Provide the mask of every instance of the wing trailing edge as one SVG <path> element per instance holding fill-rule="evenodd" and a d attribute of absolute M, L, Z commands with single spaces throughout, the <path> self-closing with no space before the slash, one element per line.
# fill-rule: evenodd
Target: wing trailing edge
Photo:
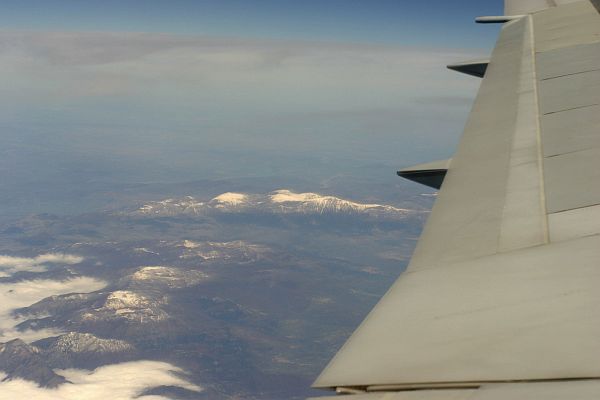
<path fill-rule="evenodd" d="M 434 390 L 421 390 L 402 392 L 379 392 L 359 394 L 349 397 L 353 400 L 551 400 L 569 400 L 573 399 L 580 400 L 597 400 L 600 392 L 600 382 L 592 380 L 580 380 L 570 381 L 541 382 L 528 382 L 497 384 L 491 383 L 482 385 L 476 388 L 470 388 L 446 390 L 442 389 Z M 311 400 L 339 400 L 340 396 L 320 398 Z"/>

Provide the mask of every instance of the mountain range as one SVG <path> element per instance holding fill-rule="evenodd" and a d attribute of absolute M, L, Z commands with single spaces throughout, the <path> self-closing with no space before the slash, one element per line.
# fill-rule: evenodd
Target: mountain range
<path fill-rule="evenodd" d="M 333 196 L 323 195 L 312 193 L 297 193 L 285 189 L 281 189 L 266 194 L 224 193 L 204 202 L 191 196 L 180 198 L 172 198 L 145 204 L 129 214 L 134 216 L 157 217 L 198 216 L 219 213 L 254 213 L 280 215 L 290 214 L 309 215 L 322 215 L 347 214 L 361 215 L 377 219 L 402 219 L 416 211 L 387 205 L 358 203 Z"/>
<path fill-rule="evenodd" d="M 403 269 L 421 226 L 426 208 L 409 209 L 367 202 L 361 203 L 334 196 L 279 190 L 262 194 L 227 192 L 204 200 L 173 196 L 165 200 L 136 202 L 119 210 L 69 216 L 35 215 L 0 226 L 0 255 L 6 255 L 0 266 L 0 282 L 6 289 L 23 287 L 23 282 L 66 282 L 83 277 L 99 283 L 89 290 L 50 292 L 42 287 L 40 297 L 14 308 L 8 315 L 16 321 L 10 339 L 0 346 L 0 371 L 9 379 L 24 379 L 45 388 L 57 388 L 70 379 L 66 370 L 93 371 L 121 363 L 163 362 L 185 371 L 185 380 L 205 389 L 200 393 L 180 387 L 147 387 L 149 393 L 172 399 L 266 400 L 301 399 L 317 394 L 309 390 L 311 381 Z M 40 333 L 30 340 L 19 334 L 27 332 Z"/>

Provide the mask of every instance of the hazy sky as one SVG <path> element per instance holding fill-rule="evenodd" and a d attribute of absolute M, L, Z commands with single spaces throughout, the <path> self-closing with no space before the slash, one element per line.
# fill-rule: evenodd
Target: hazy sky
<path fill-rule="evenodd" d="M 224 0 L 3 1 L 0 16 L 0 116 L 3 143 L 0 160 L 0 199 L 6 207 L 23 207 L 32 212 L 55 211 L 51 203 L 74 210 L 73 204 L 95 207 L 90 199 L 98 190 L 114 190 L 113 183 L 183 182 L 201 179 L 222 179 L 271 176 L 299 176 L 317 181 L 341 174 L 371 176 L 368 166 L 378 165 L 391 176 L 397 167 L 451 156 L 480 81 L 445 70 L 445 64 L 490 54 L 498 28 L 473 24 L 475 16 L 500 13 L 501 1 L 426 2 L 391 0 L 230 1 Z"/>
<path fill-rule="evenodd" d="M 381 42 L 405 45 L 414 44 L 460 46 L 470 47 L 487 45 L 490 35 L 472 25 L 473 17 L 483 14 L 499 14 L 502 9 L 502 0 L 468 0 L 456 1 L 438 0 L 422 1 L 400 0 L 303 0 L 124 0 L 85 1 L 77 0 L 4 0 L 1 5 L 0 26 L 9 29 L 129 31 L 144 32 L 163 32 L 217 36 L 233 36 L 288 39 L 308 39 L 371 42 Z"/>

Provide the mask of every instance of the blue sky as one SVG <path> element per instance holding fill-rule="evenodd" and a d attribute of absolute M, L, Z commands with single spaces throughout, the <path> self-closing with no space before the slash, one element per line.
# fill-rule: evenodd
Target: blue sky
<path fill-rule="evenodd" d="M 495 39 L 495 30 L 488 27 L 476 27 L 472 20 L 477 15 L 501 13 L 502 0 L 430 1 L 387 0 L 209 0 L 115 0 L 93 1 L 69 0 L 4 0 L 1 6 L 0 25 L 5 29 L 69 30 L 157 32 L 202 35 L 285 39 L 375 42 L 404 45 L 415 45 L 467 47 L 486 47 Z"/>

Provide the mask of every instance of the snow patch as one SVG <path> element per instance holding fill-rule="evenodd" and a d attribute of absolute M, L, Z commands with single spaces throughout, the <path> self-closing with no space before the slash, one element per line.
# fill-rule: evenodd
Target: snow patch
<path fill-rule="evenodd" d="M 183 243 L 183 247 L 185 247 L 187 249 L 193 249 L 197 248 L 201 246 L 200 244 L 189 240 L 184 240 Z"/>
<path fill-rule="evenodd" d="M 313 201 L 321 197 L 317 194 L 313 193 L 295 193 L 288 190 L 278 190 L 273 192 L 270 196 L 271 200 L 276 203 L 291 202 L 296 202 Z"/>
<path fill-rule="evenodd" d="M 394 208 L 394 207 L 375 204 L 363 204 L 341 199 L 333 196 L 325 196 L 314 193 L 297 193 L 287 190 L 277 190 L 270 195 L 270 199 L 273 203 L 280 204 L 288 203 L 292 210 L 301 210 L 308 211 L 312 209 L 317 212 L 321 213 L 326 211 L 333 212 L 346 212 L 350 211 L 357 212 L 362 212 L 374 209 L 379 209 L 401 211 L 407 211 Z"/>
<path fill-rule="evenodd" d="M 154 202 L 144 205 L 138 209 L 136 213 L 144 215 L 173 216 L 183 214 L 196 214 L 202 211 L 206 203 L 198 202 L 194 197 L 188 196 L 180 200 L 172 199 L 167 199 L 162 201 Z M 165 214 L 165 210 L 169 210 L 169 213 Z"/>
<path fill-rule="evenodd" d="M 180 275 L 176 269 L 168 267 L 160 266 L 147 266 L 141 268 L 133 274 L 133 278 L 136 280 L 167 279 L 171 279 L 175 278 Z"/>
<path fill-rule="evenodd" d="M 224 193 L 214 198 L 213 198 L 211 202 L 214 202 L 229 205 L 234 205 L 232 206 L 243 204 L 247 199 L 249 195 L 239 193 L 227 192 L 229 193 Z"/>
<path fill-rule="evenodd" d="M 146 266 L 141 268 L 132 275 L 133 282 L 138 282 L 142 281 L 148 283 L 164 284 L 171 288 L 182 288 L 196 285 L 209 276 L 201 271 L 184 271 L 176 268 L 163 266 Z"/>
<path fill-rule="evenodd" d="M 150 298 L 138 293 L 126 290 L 121 290 L 110 293 L 101 307 L 85 313 L 81 315 L 81 319 L 94 321 L 101 320 L 123 319 L 140 323 L 146 323 L 163 321 L 168 319 L 168 314 L 160 307 L 168 302 L 165 296 L 158 299 Z"/>
<path fill-rule="evenodd" d="M 116 291 L 111 293 L 107 298 L 104 305 L 105 308 L 116 310 L 120 310 L 132 308 L 146 308 L 158 303 L 155 302 L 142 295 L 129 291 L 121 290 L 123 291 Z"/>
<path fill-rule="evenodd" d="M 271 251 L 268 247 L 260 245 L 252 244 L 243 241 L 221 242 L 206 242 L 198 243 L 186 241 L 184 244 L 185 250 L 184 254 L 179 257 L 183 259 L 200 258 L 205 261 L 224 260 L 238 260 L 238 262 L 246 262 L 255 261 Z"/>

